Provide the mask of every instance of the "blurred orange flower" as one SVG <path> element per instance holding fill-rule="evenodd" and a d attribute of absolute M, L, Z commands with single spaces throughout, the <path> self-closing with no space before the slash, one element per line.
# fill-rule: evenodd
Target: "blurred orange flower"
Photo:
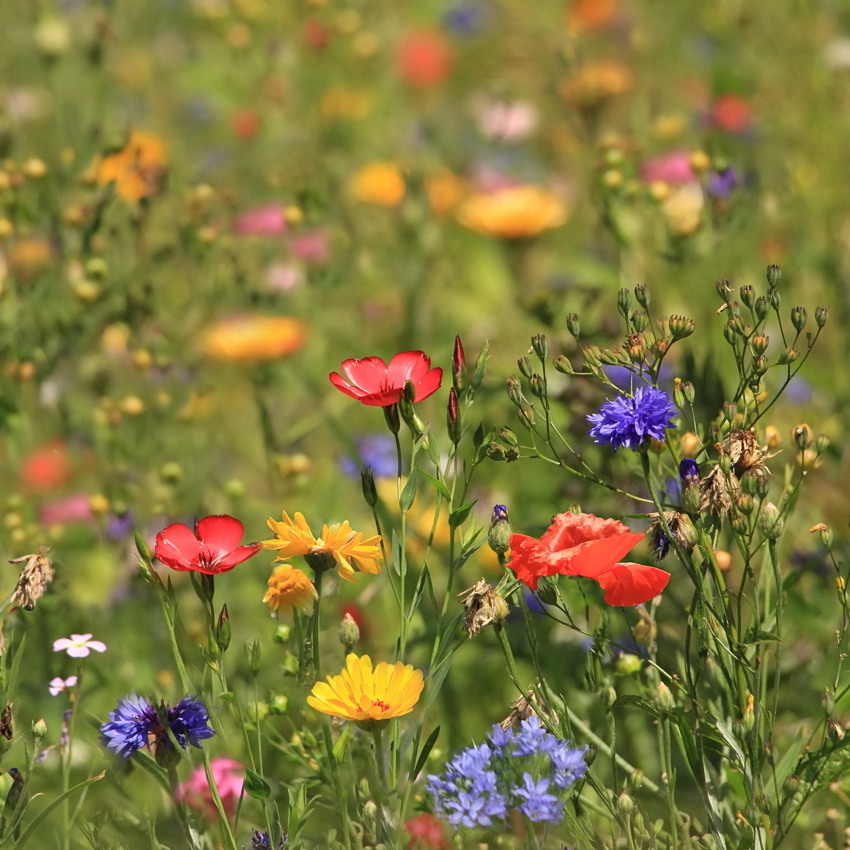
<path fill-rule="evenodd" d="M 365 166 L 352 177 L 349 183 L 349 189 L 356 199 L 363 202 L 383 206 L 397 206 L 403 200 L 405 193 L 405 183 L 397 164 L 386 162 L 376 162 Z"/>
<path fill-rule="evenodd" d="M 606 27 L 612 20 L 618 8 L 618 0 L 573 0 L 568 9 L 565 16 L 565 22 L 568 32 L 575 34 L 602 29 Z"/>
<path fill-rule="evenodd" d="M 38 491 L 47 491 L 56 489 L 69 480 L 71 473 L 71 461 L 67 446 L 62 440 L 54 439 L 29 453 L 24 460 L 21 469 L 21 476 L 25 484 L 32 489 Z"/>
<path fill-rule="evenodd" d="M 507 239 L 529 238 L 549 229 L 559 226 L 569 217 L 565 205 L 555 194 L 544 188 L 535 186 L 506 187 L 490 193 L 478 193 L 470 196 L 459 206 L 456 219 L 464 226 L 481 234 Z"/>
<path fill-rule="evenodd" d="M 450 172 L 446 171 L 434 175 L 426 180 L 425 188 L 429 203 L 433 211 L 437 216 L 442 217 L 452 213 L 469 190 L 467 182 L 462 178 Z"/>
<path fill-rule="evenodd" d="M 158 193 L 162 185 L 167 159 L 165 144 L 160 137 L 152 133 L 133 131 L 123 149 L 103 157 L 97 166 L 96 175 L 97 182 L 101 185 L 114 183 L 116 193 L 128 201 L 137 201 Z"/>
<path fill-rule="evenodd" d="M 451 70 L 452 59 L 448 42 L 439 31 L 424 28 L 410 31 L 399 44 L 396 53 L 396 64 L 401 78 L 411 86 L 423 88 L 439 85 L 447 78 Z"/>
<path fill-rule="evenodd" d="M 283 358 L 300 349 L 306 340 L 307 330 L 305 324 L 294 318 L 279 316 L 243 315 L 228 318 L 209 328 L 203 337 L 202 348 L 207 355 L 220 360 L 241 361 L 265 361 Z"/>
<path fill-rule="evenodd" d="M 620 63 L 613 61 L 602 61 L 588 64 L 564 82 L 561 87 L 561 94 L 567 102 L 583 108 L 598 106 L 602 101 L 627 92 L 633 85 L 633 76 L 629 69 Z"/>

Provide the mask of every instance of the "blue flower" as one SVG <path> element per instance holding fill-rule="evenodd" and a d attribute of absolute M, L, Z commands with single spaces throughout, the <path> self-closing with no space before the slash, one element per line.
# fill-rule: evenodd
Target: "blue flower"
<path fill-rule="evenodd" d="M 610 444 L 615 451 L 624 446 L 634 451 L 638 450 L 648 438 L 663 440 L 665 429 L 673 427 L 672 416 L 676 414 L 676 409 L 665 392 L 649 385 L 637 388 L 633 396 L 621 395 L 604 403 L 597 414 L 588 415 L 587 419 L 593 425 L 589 433 L 597 444 Z"/>
<path fill-rule="evenodd" d="M 183 750 L 189 744 L 199 748 L 201 740 L 211 737 L 215 732 L 208 724 L 209 716 L 203 703 L 197 697 L 186 697 L 173 708 L 162 702 L 158 707 L 142 697 L 132 695 L 119 701 L 117 708 L 109 716 L 109 721 L 100 727 L 106 748 L 125 759 L 144 746 L 151 746 L 158 761 L 170 758 L 174 749 L 169 732 Z"/>
<path fill-rule="evenodd" d="M 361 466 L 365 465 L 371 468 L 376 478 L 396 477 L 398 473 L 398 460 L 395 442 L 390 435 L 382 433 L 360 437 L 355 441 L 359 460 L 348 456 L 342 457 L 339 462 L 340 469 L 346 476 L 359 479 Z"/>
<path fill-rule="evenodd" d="M 563 818 L 563 803 L 555 795 L 548 793 L 551 780 L 545 777 L 537 780 L 528 773 L 523 773 L 524 786 L 516 789 L 516 796 L 524 801 L 519 806 L 521 812 L 534 822 L 560 823 Z"/>
<path fill-rule="evenodd" d="M 252 835 L 251 846 L 251 850 L 271 850 L 271 841 L 267 832 L 254 830 Z M 285 832 L 278 845 L 278 850 L 284 850 L 288 845 L 288 838 Z"/>

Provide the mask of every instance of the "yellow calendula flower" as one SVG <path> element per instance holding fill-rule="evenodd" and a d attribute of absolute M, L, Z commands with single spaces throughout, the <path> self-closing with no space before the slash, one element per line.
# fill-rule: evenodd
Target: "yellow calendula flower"
<path fill-rule="evenodd" d="M 347 521 L 329 526 L 323 525 L 320 537 L 314 537 L 302 513 L 296 512 L 292 520 L 284 510 L 281 522 L 269 517 L 267 524 L 277 537 L 263 542 L 263 548 L 277 551 L 277 560 L 284 561 L 296 556 L 303 556 L 311 568 L 318 572 L 336 564 L 339 576 L 343 579 L 353 582 L 356 571 L 372 574 L 380 574 L 382 558 L 379 535 L 364 540 L 363 532 L 354 532 Z"/>
<path fill-rule="evenodd" d="M 214 359 L 238 362 L 248 362 L 269 361 L 283 358 L 302 348 L 307 336 L 307 327 L 297 319 L 281 316 L 251 315 L 240 315 L 227 318 L 209 328 L 203 336 L 202 344 L 203 352 Z"/>
<path fill-rule="evenodd" d="M 295 607 L 308 616 L 313 613 L 314 604 L 318 597 L 314 584 L 303 571 L 293 567 L 287 562 L 276 567 L 272 575 L 268 580 L 268 589 L 262 600 L 267 604 L 271 613 L 276 616 L 280 614 L 289 615 Z"/>
<path fill-rule="evenodd" d="M 408 714 L 418 701 L 424 686 L 423 673 L 409 665 L 398 662 L 392 665 L 382 661 L 373 668 L 371 659 L 368 655 L 360 656 L 349 654 L 346 659 L 346 668 L 338 675 L 328 676 L 326 681 L 316 683 L 307 699 L 309 705 L 320 712 L 351 721 L 367 727 L 378 721 L 383 721 Z"/>
<path fill-rule="evenodd" d="M 405 183 L 399 167 L 395 163 L 387 162 L 373 162 L 360 169 L 349 181 L 349 189 L 352 195 L 359 201 L 380 206 L 393 207 L 399 205 L 405 197 Z"/>
<path fill-rule="evenodd" d="M 567 210 L 564 204 L 555 194 L 541 187 L 527 185 L 504 188 L 494 192 L 473 194 L 460 205 L 456 217 L 463 226 L 482 234 L 507 239 L 531 238 L 546 230 L 559 226 L 567 220 Z"/>

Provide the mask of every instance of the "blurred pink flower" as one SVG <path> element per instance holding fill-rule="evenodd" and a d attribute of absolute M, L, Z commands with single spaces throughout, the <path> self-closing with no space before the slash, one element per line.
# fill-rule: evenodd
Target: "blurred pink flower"
<path fill-rule="evenodd" d="M 290 250 L 293 256 L 304 261 L 321 264 L 327 261 L 329 254 L 328 234 L 327 230 L 321 228 L 303 232 L 293 236 L 289 243 Z"/>
<path fill-rule="evenodd" d="M 518 101 L 512 102 L 495 100 L 482 102 L 476 107 L 476 118 L 479 130 L 485 137 L 504 142 L 513 142 L 520 141 L 526 138 L 536 130 L 538 122 L 538 114 L 535 108 L 530 104 Z"/>
<path fill-rule="evenodd" d="M 210 767 L 224 810 L 228 818 L 232 818 L 243 790 L 245 767 L 237 761 L 226 757 L 219 757 L 211 760 Z M 217 812 L 203 766 L 199 766 L 193 772 L 189 780 L 179 785 L 175 797 L 180 802 L 184 802 L 197 812 L 213 821 L 217 819 Z"/>
<path fill-rule="evenodd" d="M 673 152 L 646 160 L 641 167 L 641 179 L 648 183 L 660 181 L 673 185 L 682 185 L 697 181 L 698 178 L 691 165 L 691 153 L 683 150 Z"/>
<path fill-rule="evenodd" d="M 68 638 L 61 638 L 54 641 L 53 648 L 54 652 L 65 651 L 71 657 L 80 658 L 87 657 L 92 650 L 102 653 L 106 651 L 107 647 L 102 641 L 92 640 L 92 633 L 85 634 L 73 634 Z"/>
<path fill-rule="evenodd" d="M 71 676 L 64 680 L 60 677 L 56 677 L 51 680 L 49 684 L 49 691 L 52 696 L 55 696 L 73 687 L 77 684 L 78 678 L 77 676 Z"/>
<path fill-rule="evenodd" d="M 70 523 L 91 523 L 95 521 L 95 517 L 91 509 L 91 497 L 84 493 L 78 493 L 53 500 L 43 505 L 39 511 L 39 519 L 42 524 L 48 526 Z"/>
<path fill-rule="evenodd" d="M 238 215 L 234 223 L 234 232 L 239 236 L 275 237 L 285 235 L 287 228 L 284 205 L 280 204 L 270 204 L 247 210 Z"/>

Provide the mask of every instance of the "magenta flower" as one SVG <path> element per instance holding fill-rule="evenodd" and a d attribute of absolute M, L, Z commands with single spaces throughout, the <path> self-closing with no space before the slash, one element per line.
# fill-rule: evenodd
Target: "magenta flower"
<path fill-rule="evenodd" d="M 88 633 L 86 634 L 73 634 L 68 638 L 61 638 L 54 641 L 53 646 L 54 652 L 65 651 L 70 657 L 81 658 L 89 656 L 91 650 L 101 653 L 105 652 L 107 648 L 103 642 L 96 640 L 91 640 L 92 634 Z"/>
<path fill-rule="evenodd" d="M 234 223 L 234 232 L 239 236 L 274 237 L 281 236 L 287 232 L 287 226 L 284 207 L 280 204 L 270 204 L 248 210 L 238 215 Z"/>

